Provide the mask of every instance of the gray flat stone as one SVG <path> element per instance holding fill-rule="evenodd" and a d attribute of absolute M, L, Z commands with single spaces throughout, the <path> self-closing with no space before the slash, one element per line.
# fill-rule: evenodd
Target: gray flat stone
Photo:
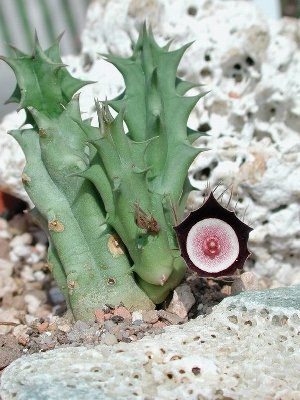
<path fill-rule="evenodd" d="M 300 285 L 294 285 L 296 286 L 284 287 L 278 288 L 270 290 L 248 291 L 243 292 L 238 295 L 227 298 L 226 302 L 227 301 L 231 303 L 243 304 L 247 304 L 247 306 L 263 306 L 267 308 L 274 309 L 281 308 L 282 311 L 287 310 L 292 311 L 300 310 Z"/>

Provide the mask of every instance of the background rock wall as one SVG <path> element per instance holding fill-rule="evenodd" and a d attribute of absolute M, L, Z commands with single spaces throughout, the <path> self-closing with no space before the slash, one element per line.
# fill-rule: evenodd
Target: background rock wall
<path fill-rule="evenodd" d="M 88 11 L 86 27 L 82 37 L 83 45 L 82 55 L 78 58 L 68 57 L 64 60 L 76 76 L 99 81 L 99 83 L 83 89 L 81 97 L 82 109 L 88 116 L 92 114 L 94 97 L 102 98 L 115 96 L 122 90 L 123 82 L 118 72 L 111 65 L 100 59 L 98 53 L 112 52 L 123 56 L 131 54 L 131 42 L 137 38 L 139 27 L 146 17 L 151 26 L 157 39 L 161 44 L 173 38 L 173 49 L 190 40 L 196 41 L 187 52 L 179 68 L 179 75 L 189 80 L 204 83 L 210 92 L 197 106 L 190 119 L 190 126 L 208 132 L 210 136 L 199 140 L 195 145 L 207 146 L 210 150 L 200 155 L 189 170 L 192 183 L 201 191 L 194 193 L 189 202 L 189 209 L 201 204 L 208 180 L 212 188 L 222 181 L 216 193 L 221 195 L 225 188 L 232 185 L 233 194 L 232 207 L 236 204 L 237 213 L 242 216 L 246 209 L 245 222 L 249 223 L 256 229 L 251 233 L 250 248 L 253 253 L 247 265 L 273 286 L 280 284 L 287 285 L 300 282 L 300 204 L 300 132 L 300 24 L 297 20 L 285 19 L 279 21 L 267 20 L 259 12 L 252 3 L 246 1 L 196 0 L 138 0 L 96 0 Z M 0 185 L 6 187 L 10 175 L 3 171 L 3 158 L 1 153 L 0 172 Z M 223 196 L 224 205 L 229 199 L 229 189 Z M 10 191 L 20 194 L 22 189 L 11 187 Z M 5 130 L 8 122 L 3 122 L 1 133 Z M 15 168 L 20 168 L 19 160 Z"/>

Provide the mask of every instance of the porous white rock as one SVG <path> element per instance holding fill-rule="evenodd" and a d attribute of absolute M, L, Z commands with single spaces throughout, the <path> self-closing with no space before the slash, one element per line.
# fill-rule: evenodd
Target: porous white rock
<path fill-rule="evenodd" d="M 100 345 L 93 349 L 84 347 L 64 348 L 24 357 L 15 361 L 4 370 L 1 379 L 1 395 L 3 400 L 21 399 L 26 400 L 36 400 L 94 399 L 181 400 L 201 400 L 221 399 L 244 400 L 253 399 L 262 400 L 298 399 L 300 394 L 299 376 L 297 368 L 300 362 L 300 304 L 299 287 L 258 292 L 246 292 L 241 295 L 228 298 L 215 307 L 213 313 L 206 317 L 200 317 L 185 324 L 166 328 L 164 333 L 132 343 L 120 343 L 112 346 Z"/>
<path fill-rule="evenodd" d="M 122 91 L 123 81 L 117 70 L 110 64 L 99 58 L 99 53 L 113 52 L 125 56 L 131 55 L 131 40 L 136 40 L 140 26 L 145 19 L 150 23 L 158 42 L 162 44 L 173 38 L 172 49 L 190 40 L 196 41 L 187 52 L 179 67 L 179 75 L 189 80 L 204 83 L 210 91 L 195 109 L 189 121 L 191 127 L 209 131 L 209 137 L 199 139 L 195 146 L 207 146 L 210 150 L 200 155 L 190 168 L 191 182 L 200 190 L 190 198 L 189 207 L 194 207 L 202 203 L 207 180 L 213 188 L 219 181 L 223 182 L 216 193 L 220 193 L 232 183 L 233 199 L 239 198 L 236 208 L 238 214 L 242 216 L 246 208 L 246 221 L 256 229 L 250 234 L 250 249 L 253 254 L 247 265 L 260 276 L 273 279 L 284 285 L 300 282 L 300 226 L 299 222 L 300 204 L 300 143 L 299 139 L 300 119 L 300 41 L 299 37 L 300 21 L 291 19 L 271 20 L 263 16 L 252 2 L 209 0 L 125 0 L 119 1 L 97 0 L 92 3 L 88 11 L 86 28 L 82 37 L 83 47 L 81 57 L 68 57 L 63 60 L 70 65 L 70 72 L 83 79 L 95 80 L 99 82 L 82 89 L 81 105 L 86 117 L 92 116 L 94 98 L 114 97 Z M 11 177 L 10 167 L 0 168 L 0 187 L 7 184 L 10 192 L 24 194 L 18 179 L 22 162 L 22 156 L 20 162 L 10 161 L 14 178 Z M 13 121 L 12 116 L 2 124 L 2 134 Z M 229 199 L 229 193 L 223 195 L 225 205 Z"/>
<path fill-rule="evenodd" d="M 28 197 L 23 187 L 21 180 L 21 172 L 25 165 L 24 154 L 22 150 L 15 140 L 11 136 L 6 133 L 10 130 L 16 129 L 20 126 L 24 119 L 24 112 L 19 113 L 15 112 L 5 116 L 0 126 L 0 191 L 3 191 L 27 201 Z"/>

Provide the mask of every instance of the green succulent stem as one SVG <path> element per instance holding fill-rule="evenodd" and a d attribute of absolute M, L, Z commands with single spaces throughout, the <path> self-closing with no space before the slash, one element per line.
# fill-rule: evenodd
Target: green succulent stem
<path fill-rule="evenodd" d="M 20 143 L 28 161 L 23 174 L 26 191 L 36 206 L 39 213 L 46 222 L 51 244 L 51 251 L 49 255 L 49 259 L 55 270 L 55 275 L 64 294 L 67 290 L 71 310 L 76 319 L 89 319 L 94 316 L 95 309 L 106 304 L 118 304 L 122 302 L 130 308 L 138 308 L 142 305 L 145 309 L 153 308 L 153 304 L 137 286 L 135 292 L 135 298 L 131 295 L 130 291 L 136 284 L 130 272 L 130 267 L 124 254 L 114 258 L 108 247 L 108 242 L 111 236 L 110 232 L 104 232 L 97 245 L 103 250 L 101 259 L 95 259 L 88 243 L 80 226 L 73 213 L 68 201 L 50 177 L 42 161 L 39 143 L 39 136 L 35 130 L 27 130 L 21 131 L 11 131 L 14 138 Z M 107 259 L 102 258 L 104 253 Z"/>
<path fill-rule="evenodd" d="M 126 59 L 108 55 L 107 60 L 116 66 L 123 75 L 126 88 L 118 98 L 107 102 L 95 101 L 99 127 L 91 126 L 90 122 L 82 120 L 77 91 L 88 83 L 72 77 L 62 62 L 59 52 L 59 37 L 49 49 L 42 50 L 36 37 L 33 54 L 29 56 L 14 48 L 15 57 L 2 58 L 12 67 L 17 79 L 16 89 L 8 101 L 19 103 L 26 113 L 26 123 L 32 125 L 31 129 L 16 130 L 11 133 L 21 146 L 26 158 L 26 166 L 23 173 L 24 186 L 35 207 L 32 213 L 49 236 L 48 264 L 59 287 L 75 319 L 91 319 L 96 309 L 108 304 L 116 306 L 121 303 L 132 309 L 150 309 L 164 300 L 183 278 L 186 266 L 180 255 L 173 226 L 181 222 L 187 197 L 192 189 L 187 177 L 188 169 L 195 157 L 203 150 L 191 145 L 202 134 L 187 128 L 188 115 L 204 93 L 194 96 L 185 96 L 186 92 L 196 85 L 176 78 L 177 67 L 189 44 L 175 51 L 169 51 L 167 46 L 160 48 L 144 26 L 131 56 Z M 110 114 L 110 106 L 118 112 L 115 118 Z"/>

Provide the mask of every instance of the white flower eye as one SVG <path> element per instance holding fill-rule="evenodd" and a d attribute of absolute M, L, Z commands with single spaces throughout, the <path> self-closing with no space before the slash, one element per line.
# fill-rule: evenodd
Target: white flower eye
<path fill-rule="evenodd" d="M 232 265 L 239 255 L 239 242 L 236 234 L 231 226 L 222 220 L 215 218 L 206 218 L 196 223 L 190 230 L 187 237 L 186 249 L 189 257 L 193 264 L 201 270 L 210 273 L 217 273 L 227 269 Z"/>
<path fill-rule="evenodd" d="M 247 258 L 250 254 L 247 245 L 249 233 L 253 229 L 237 218 L 235 213 L 221 206 L 214 197 L 212 192 L 202 206 L 196 210 L 191 212 L 181 223 L 174 227 L 176 233 L 181 254 L 187 265 L 201 276 L 223 276 L 233 274 L 237 268 L 242 268 Z"/>

